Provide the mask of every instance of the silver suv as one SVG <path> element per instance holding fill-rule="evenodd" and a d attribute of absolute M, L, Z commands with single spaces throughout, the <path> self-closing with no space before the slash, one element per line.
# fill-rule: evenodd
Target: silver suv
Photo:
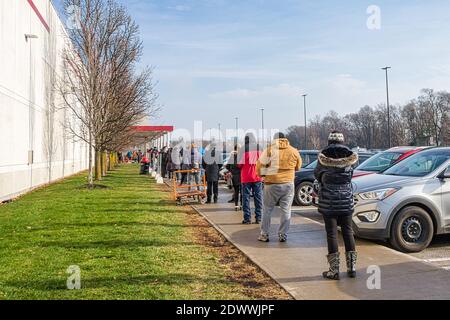
<path fill-rule="evenodd" d="M 421 152 L 387 170 L 383 174 L 379 174 L 361 177 L 354 180 L 355 199 L 356 205 L 353 221 L 356 235 L 362 238 L 389 240 L 392 246 L 396 249 L 403 252 L 419 252 L 427 248 L 436 234 L 450 233 L 450 148 L 436 148 Z"/>

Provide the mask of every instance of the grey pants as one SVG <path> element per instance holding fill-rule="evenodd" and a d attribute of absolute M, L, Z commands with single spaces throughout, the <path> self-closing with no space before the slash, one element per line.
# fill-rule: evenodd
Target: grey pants
<path fill-rule="evenodd" d="M 295 187 L 293 183 L 287 184 L 281 184 L 265 185 L 264 194 L 264 208 L 261 229 L 261 233 L 264 235 L 269 236 L 270 232 L 271 220 L 273 212 L 278 203 L 280 205 L 281 213 L 281 222 L 279 232 L 280 235 L 285 235 L 289 232 L 291 217 L 291 210 L 293 202 L 295 190 Z"/>

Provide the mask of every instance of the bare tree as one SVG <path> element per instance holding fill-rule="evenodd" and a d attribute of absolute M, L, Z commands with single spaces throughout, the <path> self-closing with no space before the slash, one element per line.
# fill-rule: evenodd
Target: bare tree
<path fill-rule="evenodd" d="M 433 89 L 422 89 L 422 95 L 418 99 L 418 103 L 422 108 L 426 110 L 426 118 L 429 122 L 429 126 L 431 129 L 431 134 L 434 140 L 434 143 L 438 146 L 440 145 L 441 131 L 442 130 L 443 118 L 445 114 L 445 104 L 441 103 L 444 101 L 440 97 L 440 95 L 435 93 Z"/>
<path fill-rule="evenodd" d="M 450 141 L 450 93 L 444 91 L 437 93 L 430 89 L 424 89 L 419 97 L 402 106 L 391 106 L 391 128 L 393 144 L 398 146 L 407 145 L 448 145 Z M 335 130 L 343 132 L 347 138 L 347 144 L 352 147 L 358 146 L 370 149 L 384 149 L 388 147 L 388 143 L 386 134 L 388 127 L 388 116 L 386 104 L 380 104 L 374 107 L 366 106 L 354 113 L 342 116 L 332 110 L 323 118 L 317 116 L 310 121 L 308 138 L 316 149 L 326 145 L 329 132 Z M 304 131 L 302 127 L 292 126 L 288 130 L 293 141 L 302 141 Z"/>
<path fill-rule="evenodd" d="M 69 122 L 67 126 L 71 134 L 89 144 L 89 186 L 93 185 L 92 150 L 95 149 L 96 171 L 96 179 L 102 179 L 101 164 L 104 159 L 104 154 L 109 148 L 119 145 L 120 138 L 129 127 L 135 125 L 145 116 L 154 116 L 158 109 L 155 103 L 157 96 L 154 92 L 151 69 L 146 68 L 140 73 L 136 71 L 136 64 L 142 54 L 142 44 L 139 37 L 139 28 L 123 7 L 119 5 L 113 0 L 65 0 L 66 8 L 76 5 L 79 9 L 80 19 L 79 27 L 68 31 L 70 45 L 64 52 L 64 76 L 59 86 L 63 96 L 64 104 L 76 118 L 75 123 Z"/>

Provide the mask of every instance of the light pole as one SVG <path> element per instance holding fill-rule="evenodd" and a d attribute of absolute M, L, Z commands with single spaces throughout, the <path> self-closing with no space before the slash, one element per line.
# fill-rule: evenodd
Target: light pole
<path fill-rule="evenodd" d="M 235 139 L 235 145 L 239 144 L 238 143 L 238 139 L 239 123 L 239 118 L 237 117 L 236 116 L 235 121 L 236 134 Z"/>
<path fill-rule="evenodd" d="M 25 38 L 26 42 L 30 41 L 29 52 L 29 98 L 29 143 L 28 160 L 28 164 L 30 167 L 30 188 L 34 187 L 33 186 L 33 174 L 34 152 L 34 111 L 32 85 L 33 80 L 32 77 L 32 54 L 31 39 L 38 39 L 38 36 L 33 34 L 25 34 Z"/>
<path fill-rule="evenodd" d="M 218 143 L 220 144 L 222 141 L 221 127 L 221 123 L 218 123 L 218 128 L 219 132 Z M 222 144 L 222 149 L 223 147 L 223 142 Z"/>
<path fill-rule="evenodd" d="M 302 96 L 304 100 L 304 119 L 305 123 L 304 132 L 304 145 L 306 151 L 308 149 L 307 142 L 307 113 L 306 100 L 307 94 L 303 94 Z"/>
<path fill-rule="evenodd" d="M 263 108 L 261 108 L 261 122 L 262 134 L 263 146 L 265 143 L 265 128 L 264 113 L 265 109 Z"/>
<path fill-rule="evenodd" d="M 392 68 L 390 67 L 385 67 L 381 69 L 384 70 L 386 74 L 386 88 L 387 100 L 388 126 L 388 148 L 390 149 L 392 145 L 391 136 L 391 121 L 390 110 L 389 91 L 389 87 L 388 70 Z"/>

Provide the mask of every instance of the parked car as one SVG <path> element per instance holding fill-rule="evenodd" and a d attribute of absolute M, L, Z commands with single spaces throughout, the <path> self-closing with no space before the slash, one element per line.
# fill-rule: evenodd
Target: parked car
<path fill-rule="evenodd" d="M 354 178 L 363 176 L 382 172 L 388 169 L 394 165 L 402 161 L 419 152 L 427 149 L 427 147 L 395 147 L 383 152 L 377 154 L 357 167 L 354 173 Z"/>
<path fill-rule="evenodd" d="M 450 148 L 437 148 L 422 151 L 397 164 L 380 174 L 364 176 L 357 179 L 353 182 L 355 190 L 355 200 L 356 204 L 353 222 L 356 235 L 362 238 L 388 240 L 395 249 L 404 252 L 420 252 L 429 246 L 434 235 L 450 233 Z"/>
<path fill-rule="evenodd" d="M 295 195 L 294 200 L 295 204 L 303 206 L 309 206 L 313 204 L 314 190 L 313 186 L 315 179 L 314 175 L 314 171 L 317 166 L 318 160 L 317 160 L 312 163 L 306 167 L 302 169 L 296 173 L 295 184 Z M 373 153 L 359 153 L 359 161 L 357 165 L 359 165 L 363 163 L 374 155 Z"/>
<path fill-rule="evenodd" d="M 299 152 L 302 159 L 302 168 L 305 168 L 318 159 L 318 156 L 320 152 L 316 150 L 303 150 Z"/>

